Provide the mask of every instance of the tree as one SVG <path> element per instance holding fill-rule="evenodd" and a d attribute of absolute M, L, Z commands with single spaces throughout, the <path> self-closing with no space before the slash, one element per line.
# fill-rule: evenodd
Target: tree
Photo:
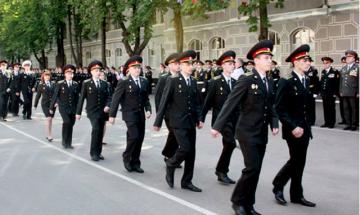
<path fill-rule="evenodd" d="M 240 15 L 248 16 L 247 23 L 249 26 L 249 32 L 255 32 L 259 30 L 257 29 L 260 29 L 259 33 L 258 40 L 263 40 L 268 38 L 268 28 L 271 27 L 271 23 L 269 22 L 268 15 L 267 7 L 270 2 L 274 2 L 276 8 L 283 8 L 284 4 L 284 0 L 242 0 L 242 4 L 239 6 L 238 10 Z"/>

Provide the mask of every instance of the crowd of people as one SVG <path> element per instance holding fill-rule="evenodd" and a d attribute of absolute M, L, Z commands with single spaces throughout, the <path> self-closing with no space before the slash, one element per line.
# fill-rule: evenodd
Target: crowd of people
<path fill-rule="evenodd" d="M 286 205 L 283 190 L 290 179 L 290 198 L 291 202 L 314 208 L 316 204 L 304 198 L 302 183 L 302 177 L 306 161 L 307 147 L 312 136 L 311 127 L 315 122 L 315 100 L 319 93 L 323 101 L 325 122 L 322 127 L 334 128 L 336 118 L 335 101 L 339 97 L 343 121 L 346 125 L 345 130 L 358 130 L 358 93 L 359 73 L 358 56 L 356 52 L 351 50 L 346 51 L 343 60 L 343 67 L 338 70 L 331 66 L 333 59 L 326 56 L 321 59 L 324 66 L 320 78 L 317 70 L 311 65 L 313 61 L 309 54 L 310 48 L 306 43 L 290 53 L 286 60 L 291 66 L 291 71 L 281 74 L 276 62 L 272 59 L 273 42 L 265 39 L 254 45 L 247 54 L 248 62 L 244 63 L 232 50 L 224 52 L 217 60 L 202 62 L 196 58 L 196 52 L 192 50 L 170 54 L 160 68 L 159 76 L 154 92 L 156 118 L 153 125 L 154 131 L 159 131 L 164 121 L 169 133 L 162 153 L 166 167 L 165 182 L 173 189 L 175 171 L 184 164 L 184 171 L 180 188 L 200 193 L 201 189 L 193 184 L 196 149 L 196 128 L 202 129 L 209 110 L 212 110 L 211 133 L 214 138 L 221 134 L 223 147 L 215 171 L 218 181 L 229 186 L 237 182 L 228 176 L 231 155 L 238 141 L 244 158 L 244 168 L 241 176 L 236 185 L 231 199 L 236 215 L 259 214 L 254 207 L 256 189 L 268 140 L 268 129 L 274 136 L 279 133 L 279 120 L 282 125 L 282 135 L 289 148 L 289 160 L 280 170 L 273 181 L 273 191 L 275 199 L 279 204 Z M 90 156 L 93 161 L 105 160 L 102 151 L 107 121 L 113 125 L 120 107 L 123 120 L 127 126 L 126 140 L 127 144 L 123 156 L 123 163 L 126 170 L 130 172 L 143 173 L 140 157 L 145 134 L 145 122 L 153 115 L 149 97 L 152 92 L 153 77 L 151 67 L 143 67 L 143 58 L 135 54 L 127 60 L 119 72 L 114 68 L 106 69 L 101 61 L 94 60 L 84 69 L 78 69 L 73 65 L 69 64 L 55 70 L 46 70 L 41 73 L 31 70 L 31 62 L 27 60 L 20 64 L 15 63 L 10 70 L 6 60 L 0 61 L 0 112 L 2 121 L 6 121 L 7 113 L 19 116 L 19 106 L 23 106 L 23 120 L 30 120 L 33 107 L 37 107 L 41 97 L 41 105 L 46 121 L 46 138 L 50 143 L 53 139 L 52 130 L 52 120 L 57 108 L 62 118 L 62 144 L 65 149 L 73 149 L 72 142 L 73 127 L 76 121 L 81 119 L 84 105 L 92 127 L 90 145 Z"/>

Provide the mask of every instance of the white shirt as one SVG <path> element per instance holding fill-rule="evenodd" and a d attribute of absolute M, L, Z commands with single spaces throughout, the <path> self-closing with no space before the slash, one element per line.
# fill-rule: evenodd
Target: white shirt
<path fill-rule="evenodd" d="M 244 71 L 242 67 L 238 67 L 240 68 L 235 69 L 231 75 L 231 77 L 235 79 L 236 80 L 238 80 L 239 77 L 244 74 Z"/>
<path fill-rule="evenodd" d="M 298 77 L 301 83 L 304 85 L 304 83 L 302 81 L 303 79 L 305 83 L 306 80 L 305 75 L 302 75 L 298 73 L 294 70 L 293 69 L 294 72 Z M 305 89 L 305 86 L 304 87 Z"/>
<path fill-rule="evenodd" d="M 135 83 L 135 84 L 139 86 L 139 88 L 141 88 L 140 79 L 139 77 L 135 77 L 131 76 Z"/>

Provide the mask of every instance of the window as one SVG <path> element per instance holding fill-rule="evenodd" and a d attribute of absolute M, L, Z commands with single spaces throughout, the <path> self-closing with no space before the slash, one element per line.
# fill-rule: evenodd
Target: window
<path fill-rule="evenodd" d="M 201 51 L 202 49 L 202 44 L 200 40 L 194 39 L 192 40 L 191 40 L 188 46 L 190 50 L 191 49 L 197 51 Z"/>
<path fill-rule="evenodd" d="M 291 50 L 293 50 L 303 44 L 308 44 L 310 47 L 310 55 L 313 55 L 315 47 L 315 33 L 313 30 L 306 28 L 299 28 L 301 29 L 296 29 L 291 35 L 290 40 L 291 38 Z"/>
<path fill-rule="evenodd" d="M 111 57 L 111 51 L 107 49 L 105 51 L 105 55 L 107 58 Z"/>
<path fill-rule="evenodd" d="M 209 55 L 210 59 L 217 59 L 223 53 L 225 46 L 225 40 L 220 37 L 216 37 L 211 40 L 209 45 L 210 49 L 210 53 Z"/>
<path fill-rule="evenodd" d="M 277 32 L 269 31 L 268 34 L 268 39 L 272 41 L 274 45 L 280 45 L 280 41 L 279 34 Z"/>
<path fill-rule="evenodd" d="M 117 57 L 121 57 L 122 55 L 122 49 L 120 48 L 116 48 L 115 53 L 116 58 Z"/>
<path fill-rule="evenodd" d="M 86 53 L 86 59 L 91 59 L 91 52 L 89 51 L 87 52 Z"/>

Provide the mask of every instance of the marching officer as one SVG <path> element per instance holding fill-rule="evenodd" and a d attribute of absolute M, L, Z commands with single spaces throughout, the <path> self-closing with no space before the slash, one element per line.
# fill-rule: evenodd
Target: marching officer
<path fill-rule="evenodd" d="M 63 69 L 65 80 L 62 80 L 57 83 L 55 88 L 54 95 L 51 102 L 50 107 L 50 111 L 54 112 L 56 107 L 59 107 L 59 112 L 61 116 L 63 121 L 62 128 L 62 144 L 64 148 L 69 149 L 73 149 L 72 142 L 73 127 L 75 123 L 75 117 L 78 100 L 79 100 L 80 86 L 77 82 L 73 81 L 74 72 L 75 72 L 76 67 L 70 64 L 68 64 L 63 67 Z"/>
<path fill-rule="evenodd" d="M 320 59 L 323 61 L 324 68 L 321 73 L 320 88 L 320 93 L 323 101 L 324 119 L 325 123 L 320 127 L 324 127 L 333 128 L 335 124 L 336 120 L 336 114 L 335 101 L 339 91 L 339 84 L 340 76 L 339 71 L 332 67 L 331 64 L 333 63 L 333 59 L 329 57 L 324 57 Z"/>
<path fill-rule="evenodd" d="M 214 137 L 217 137 L 231 119 L 235 111 L 239 111 L 239 115 L 237 121 L 235 135 L 236 139 L 239 141 L 244 160 L 245 167 L 242 172 L 242 175 L 235 188 L 231 199 L 236 215 L 259 214 L 254 208 L 256 187 L 257 187 L 263 159 L 268 139 L 268 125 L 270 125 L 273 135 L 278 134 L 278 120 L 273 105 L 273 83 L 271 79 L 267 79 L 266 72 L 270 70 L 272 59 L 273 42 L 269 40 L 264 40 L 259 42 L 251 48 L 247 55 L 248 60 L 254 60 L 255 66 L 253 70 L 246 73 L 240 77 L 224 104 L 213 126 L 211 132 Z"/>
<path fill-rule="evenodd" d="M 223 72 L 221 75 L 214 77 L 214 79 L 209 82 L 209 89 L 202 110 L 202 121 L 204 122 L 207 114 L 210 109 L 212 109 L 212 118 L 211 125 L 213 125 L 225 102 L 232 89 L 233 89 L 237 81 L 231 77 L 232 71 L 233 73 L 235 67 L 234 65 L 236 56 L 235 52 L 230 50 L 222 54 L 217 61 L 217 64 L 223 68 Z M 222 143 L 223 141 L 223 149 L 218 162 L 217 165 L 215 174 L 218 176 L 218 181 L 219 181 L 225 184 L 235 184 L 235 181 L 228 177 L 229 166 L 232 153 L 236 145 L 234 137 L 235 127 L 237 118 L 235 113 L 232 118 L 228 121 L 221 132 L 223 136 Z"/>
<path fill-rule="evenodd" d="M 128 72 L 129 76 L 123 80 L 119 80 L 118 84 L 113 95 L 112 105 L 110 109 L 110 115 L 109 122 L 113 124 L 118 111 L 119 104 L 121 104 L 122 118 L 125 122 L 127 127 L 127 143 L 126 148 L 123 154 L 123 160 L 125 169 L 130 172 L 134 171 L 142 174 L 144 171 L 141 167 L 140 155 L 145 133 L 145 119 L 149 119 L 151 115 L 151 106 L 149 101 L 148 92 L 149 94 L 148 87 L 149 83 L 147 79 L 139 76 L 142 63 L 142 56 L 135 55 L 128 59 L 123 68 Z"/>
<path fill-rule="evenodd" d="M 11 92 L 10 93 L 10 101 L 11 99 L 9 110 L 13 115 L 14 116 L 18 116 L 19 112 L 19 107 L 21 102 L 20 95 L 20 76 L 21 78 L 20 71 L 20 65 L 19 63 L 15 63 L 13 66 L 13 72 L 10 83 Z"/>
<path fill-rule="evenodd" d="M 54 116 L 53 110 L 50 114 L 50 106 L 53 95 L 54 97 L 55 86 L 55 82 L 51 82 L 51 75 L 50 71 L 45 71 L 41 76 L 41 80 L 39 84 L 37 89 L 37 93 L 35 98 L 34 105 L 35 109 L 37 108 L 40 98 L 41 97 L 42 97 L 41 102 L 41 106 L 44 114 L 46 118 L 46 130 L 47 134 L 46 139 L 50 142 L 53 140 L 52 135 L 52 120 Z"/>
<path fill-rule="evenodd" d="M 316 105 L 315 100 L 319 91 L 319 80 L 318 71 L 315 67 L 311 66 L 310 67 L 305 73 L 306 76 L 309 77 L 310 82 L 309 85 L 309 89 L 312 94 L 312 97 L 309 104 L 310 106 L 310 110 L 309 114 L 310 120 L 311 125 L 314 125 L 316 120 Z M 311 63 L 314 61 L 310 58 Z"/>
<path fill-rule="evenodd" d="M 35 88 L 36 80 L 31 70 L 31 61 L 27 60 L 22 63 L 22 67 L 24 68 L 24 73 L 21 74 L 20 79 L 20 83 L 21 93 L 23 97 L 23 119 L 26 120 L 31 120 L 32 110 L 33 93 L 35 92 Z"/>
<path fill-rule="evenodd" d="M 282 124 L 282 136 L 287 142 L 289 150 L 290 158 L 286 164 L 279 171 L 273 181 L 274 186 L 273 191 L 276 201 L 280 204 L 284 205 L 287 203 L 283 195 L 283 188 L 291 178 L 290 191 L 290 196 L 291 202 L 310 207 L 315 207 L 315 203 L 308 201 L 304 198 L 302 184 L 302 176 L 306 161 L 306 157 L 309 140 L 312 137 L 310 112 L 312 107 L 308 105 L 312 102 L 313 94 L 309 86 L 311 82 L 309 77 L 305 75 L 306 70 L 308 72 L 311 65 L 311 60 L 309 54 L 310 49 L 309 45 L 305 44 L 296 49 L 287 57 L 286 62 L 291 62 L 293 65 L 293 70 L 287 79 L 283 78 L 279 81 L 279 86 L 275 102 L 275 107 L 280 120 Z"/>
<path fill-rule="evenodd" d="M 277 69 L 277 63 L 274 59 L 272 62 L 272 66 L 270 71 L 269 72 L 269 77 L 271 77 L 274 83 L 274 91 L 276 94 L 278 82 L 280 79 L 280 71 L 278 67 Z"/>
<path fill-rule="evenodd" d="M 195 127 L 202 128 L 203 124 L 201 121 L 201 107 L 198 100 L 198 93 L 196 81 L 191 77 L 193 60 L 196 58 L 196 52 L 191 49 L 180 54 L 178 59 L 180 63 L 180 74 L 169 78 L 166 84 L 154 124 L 154 130 L 159 131 L 165 114 L 168 112 L 169 120 L 169 124 L 173 131 L 176 139 L 179 146 L 174 155 L 166 161 L 166 181 L 172 189 L 174 185 L 174 176 L 175 168 L 185 161 L 184 173 L 181 182 L 181 188 L 196 192 L 201 192 L 202 190 L 192 184 L 195 159 L 196 129 Z"/>
<path fill-rule="evenodd" d="M 107 113 L 109 112 L 111 103 L 111 96 L 109 91 L 107 82 L 99 79 L 100 72 L 103 68 L 102 62 L 97 60 L 93 60 L 88 66 L 88 70 L 91 72 L 92 78 L 84 81 L 82 86 L 81 93 L 77 107 L 76 115 L 76 119 L 80 120 L 83 107 L 84 100 L 87 100 L 86 104 L 86 108 L 87 116 L 91 123 L 92 128 L 91 137 L 90 157 L 94 161 L 104 160 L 104 157 L 101 155 L 102 149 L 103 134 L 105 125 L 107 118 Z"/>
<path fill-rule="evenodd" d="M 161 98 L 164 92 L 164 90 L 166 83 L 171 80 L 168 80 L 169 77 L 174 77 L 178 75 L 180 67 L 178 59 L 179 55 L 178 53 L 174 53 L 169 55 L 165 61 L 165 65 L 169 68 L 169 72 L 166 74 L 161 76 L 159 79 L 155 89 L 155 97 L 154 95 L 155 103 L 155 107 L 157 113 L 159 108 Z M 164 156 L 165 163 L 167 159 L 173 157 L 176 151 L 179 146 L 177 142 L 173 131 L 171 127 L 170 128 L 169 117 L 169 111 L 166 111 L 164 117 L 165 123 L 168 130 L 169 131 L 167 139 L 164 147 L 162 151 L 162 155 Z"/>
<path fill-rule="evenodd" d="M 8 94 L 11 92 L 10 85 L 9 79 L 6 73 L 7 66 L 8 64 L 6 60 L 1 60 L 0 63 L 0 121 L 6 121 L 7 110 L 8 98 Z"/>
<path fill-rule="evenodd" d="M 340 95 L 343 99 L 344 116 L 345 118 L 346 126 L 343 130 L 356 130 L 358 125 L 358 104 L 357 106 L 359 95 L 359 65 L 354 62 L 358 58 L 358 54 L 353 50 L 349 50 L 345 52 L 346 60 L 346 65 L 341 70 L 340 93 Z"/>

